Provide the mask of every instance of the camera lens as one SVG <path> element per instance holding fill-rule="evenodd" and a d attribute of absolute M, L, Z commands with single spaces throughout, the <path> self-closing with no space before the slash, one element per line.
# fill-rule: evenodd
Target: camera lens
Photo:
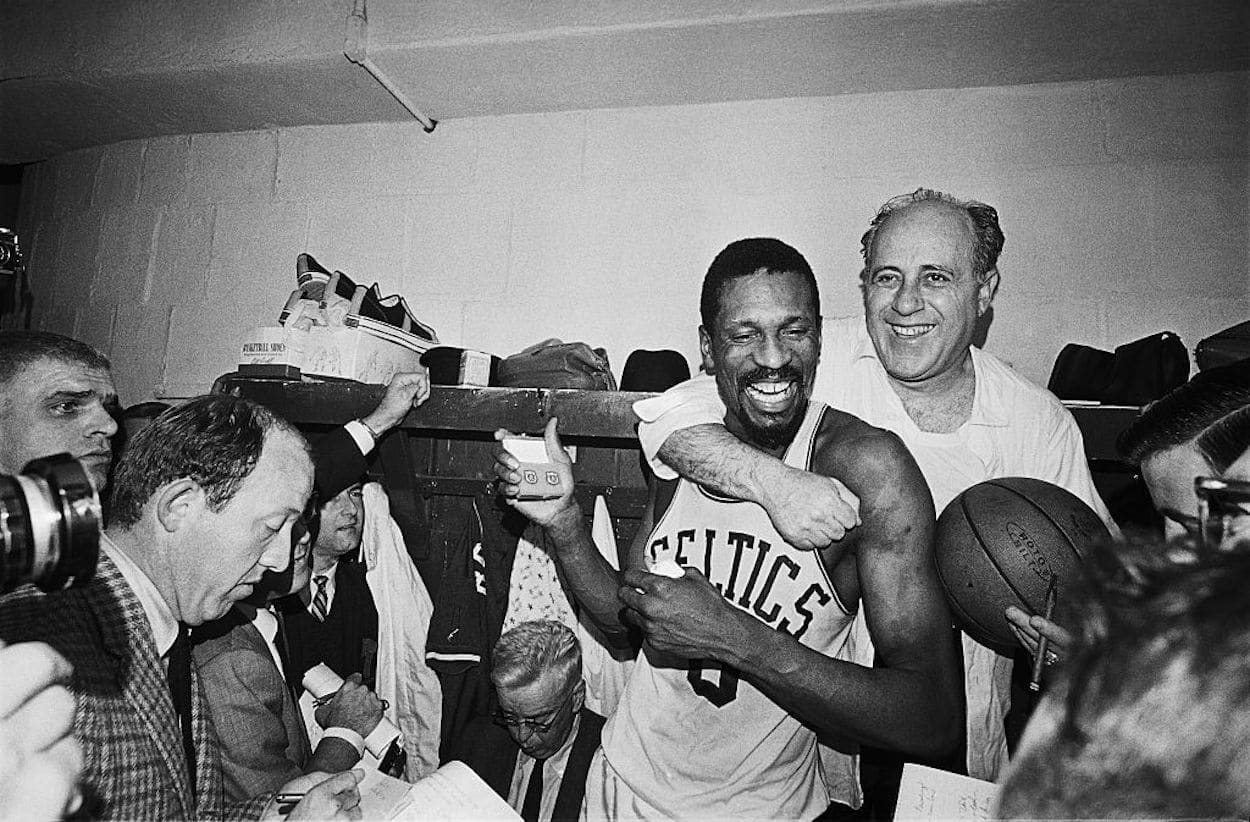
<path fill-rule="evenodd" d="M 51 457 L 34 460 L 18 475 L 0 475 L 0 591 L 7 591 L 30 581 L 46 592 L 87 583 L 93 576 L 97 562 L 101 511 L 98 496 L 83 466 L 66 453 Z"/>

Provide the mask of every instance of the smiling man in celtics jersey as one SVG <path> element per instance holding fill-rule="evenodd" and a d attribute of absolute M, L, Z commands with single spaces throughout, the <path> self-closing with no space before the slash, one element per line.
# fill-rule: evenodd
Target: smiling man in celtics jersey
<path fill-rule="evenodd" d="M 856 805 L 858 793 L 852 756 L 860 743 L 926 756 L 943 755 L 959 744 L 963 695 L 956 641 L 931 560 L 935 510 L 916 462 L 896 436 L 809 399 L 820 353 L 821 319 L 816 281 L 803 255 L 779 240 L 756 238 L 732 243 L 715 258 L 703 283 L 699 336 L 703 360 L 726 406 L 725 426 L 742 442 L 804 470 L 835 478 L 858 500 L 859 523 L 822 551 L 801 550 L 786 543 L 763 508 L 683 480 L 655 482 L 641 529 L 620 574 L 600 558 L 572 494 L 572 474 L 551 421 L 546 433 L 549 456 L 560 465 L 564 494 L 557 500 L 520 501 L 515 460 L 499 448 L 496 470 L 510 504 L 547 530 L 567 582 L 580 603 L 606 631 L 641 629 L 644 645 L 587 779 L 585 818 L 813 819 L 834 800 Z M 881 661 L 877 668 L 863 651 L 865 629 Z M 818 748 L 818 737 L 842 753 Z M 841 754 L 845 768 L 828 761 Z"/>

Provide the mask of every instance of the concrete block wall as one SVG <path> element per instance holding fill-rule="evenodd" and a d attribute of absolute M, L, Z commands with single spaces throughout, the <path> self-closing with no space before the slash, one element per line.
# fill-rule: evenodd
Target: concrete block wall
<path fill-rule="evenodd" d="M 83 337 L 111 354 L 124 403 L 197 394 L 234 366 L 237 344 L 251 326 L 273 322 L 294 282 L 295 257 L 302 251 L 388 293 L 400 292 L 444 342 L 507 355 L 548 336 L 606 346 L 617 373 L 635 348 L 674 348 L 697 367 L 697 299 L 702 272 L 720 247 L 742 236 L 775 235 L 806 253 L 822 282 L 824 313 L 833 317 L 858 313 L 858 238 L 881 201 L 924 184 L 997 206 L 1008 241 L 1000 264 L 1002 283 L 986 347 L 1043 384 L 1058 351 L 1069 340 L 1107 348 L 1164 328 L 1176 331 L 1191 349 L 1201 337 L 1250 316 L 1250 178 L 1247 143 L 1250 75 L 1235 73 L 493 117 L 443 122 L 432 136 L 407 123 L 314 127 L 133 141 L 60 156 L 31 167 L 24 178 L 19 221 L 36 295 L 35 326 Z"/>

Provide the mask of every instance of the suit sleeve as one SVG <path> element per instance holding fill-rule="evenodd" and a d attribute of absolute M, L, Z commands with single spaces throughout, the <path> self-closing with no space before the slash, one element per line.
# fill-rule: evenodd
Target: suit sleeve
<path fill-rule="evenodd" d="M 319 498 L 323 501 L 331 499 L 361 478 L 367 470 L 367 459 L 346 428 L 339 427 L 321 437 L 312 443 L 312 449 L 315 468 L 314 484 Z"/>
<path fill-rule="evenodd" d="M 287 759 L 288 734 L 282 719 L 282 706 L 286 686 L 272 660 L 251 649 L 230 648 L 198 664 L 219 741 L 225 791 L 228 800 L 237 802 L 279 788 L 288 781 L 303 774 L 301 764 Z"/>

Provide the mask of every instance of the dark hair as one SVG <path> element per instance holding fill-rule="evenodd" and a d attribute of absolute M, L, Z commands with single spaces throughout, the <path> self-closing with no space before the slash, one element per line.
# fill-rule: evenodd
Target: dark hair
<path fill-rule="evenodd" d="M 747 238 L 730 243 L 713 260 L 703 280 L 700 304 L 701 321 L 708 334 L 713 333 L 723 291 L 730 280 L 751 275 L 762 271 L 769 274 L 795 273 L 800 275 L 809 287 L 816 314 L 820 313 L 819 290 L 812 269 L 802 254 L 788 244 L 773 238 Z"/>
<path fill-rule="evenodd" d="M 1074 604 L 1066 622 L 1076 632 L 1076 641 L 1030 726 L 1034 736 L 1019 753 L 1003 787 L 999 818 L 1243 818 L 1250 807 L 1250 784 L 1243 777 L 1250 765 L 1250 610 L 1245 601 L 1245 581 L 1250 578 L 1250 552 L 1243 546 L 1221 551 L 1205 551 L 1188 542 L 1164 543 L 1158 540 L 1101 545 L 1086 554 L 1086 578 L 1064 590 Z"/>
<path fill-rule="evenodd" d="M 75 363 L 101 371 L 109 371 L 111 367 L 108 359 L 91 345 L 50 331 L 0 331 L 0 384 L 6 383 L 27 367 L 42 359 L 49 359 L 70 363 Z"/>
<path fill-rule="evenodd" d="M 1216 473 L 1220 473 L 1250 445 L 1250 424 L 1243 416 L 1234 414 L 1250 404 L 1250 360 L 1201 371 L 1186 383 L 1150 404 L 1117 438 L 1117 449 L 1127 459 L 1138 464 L 1153 454 L 1192 442 Z M 1242 447 L 1236 448 L 1235 437 Z"/>
<path fill-rule="evenodd" d="M 153 418 L 167 410 L 172 406 L 168 403 L 157 401 L 145 401 L 126 407 L 121 413 L 121 418 L 125 420 L 136 419 L 144 419 Z"/>
<path fill-rule="evenodd" d="M 111 488 L 110 524 L 128 528 L 138 522 L 145 504 L 162 485 L 183 478 L 191 478 L 204 490 L 210 510 L 219 511 L 232 499 L 242 481 L 250 474 L 260 457 L 267 435 L 276 430 L 290 432 L 303 442 L 303 437 L 292 425 L 257 403 L 229 395 L 205 395 L 163 412 L 133 437 L 116 468 Z"/>
<path fill-rule="evenodd" d="M 862 275 L 865 279 L 871 267 L 872 247 L 877 231 L 891 214 L 912 205 L 925 202 L 940 202 L 954 206 L 964 211 L 970 221 L 975 240 L 972 255 L 973 272 L 978 280 L 984 280 L 988 273 L 995 268 L 1003 247 L 1005 239 L 1000 227 L 997 211 L 992 206 L 973 200 L 961 200 L 942 192 L 922 187 L 911 193 L 893 197 L 880 207 L 861 239 L 861 251 L 865 264 Z"/>

